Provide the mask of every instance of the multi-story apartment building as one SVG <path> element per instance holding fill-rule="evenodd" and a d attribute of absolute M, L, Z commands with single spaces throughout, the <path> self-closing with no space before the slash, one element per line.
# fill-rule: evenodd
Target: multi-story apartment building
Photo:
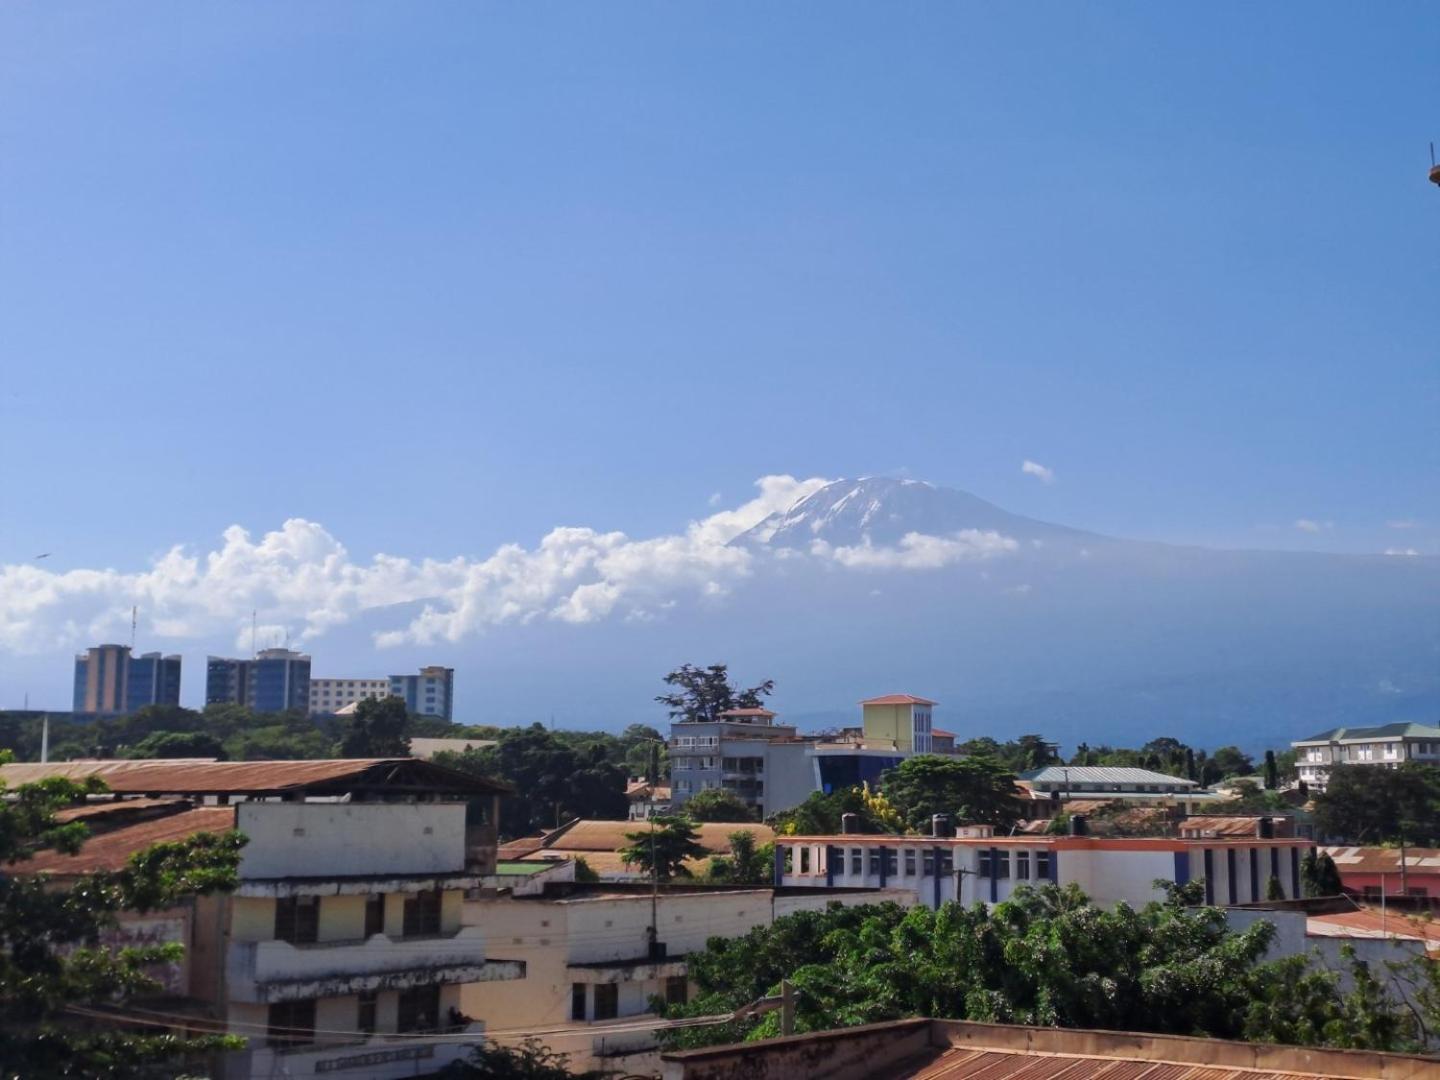
<path fill-rule="evenodd" d="M 334 715 L 345 707 L 367 699 L 375 699 L 389 696 L 391 692 L 391 680 L 387 678 L 326 678 L 312 677 L 309 683 L 309 715 Z"/>
<path fill-rule="evenodd" d="M 410 759 L 220 763 L 163 760 L 2 766 L 0 775 L 10 787 L 46 776 L 101 777 L 113 794 L 74 813 L 84 815 L 94 834 L 75 856 L 42 851 L 23 871 L 64 877 L 122 867 L 131 855 L 157 842 L 237 828 L 246 838 L 234 892 L 196 898 L 170 911 L 123 918 L 113 945 L 173 940 L 187 946 L 184 964 L 165 971 L 166 1012 L 221 1021 L 247 1048 L 227 1055 L 212 1074 L 225 1080 L 331 1074 L 381 1080 L 432 1073 L 469 1053 L 485 1029 L 485 1016 L 464 1014 L 463 993 L 471 983 L 523 977 L 523 963 L 489 958 L 486 928 L 462 922 L 463 897 L 494 871 L 495 834 L 490 824 L 467 825 L 467 801 L 485 806 L 492 823 L 503 785 Z"/>
<path fill-rule="evenodd" d="M 454 669 L 441 666 L 425 666 L 416 675 L 392 675 L 389 680 L 389 693 L 405 700 L 407 711 L 412 714 L 435 717 L 448 721 L 454 721 Z"/>
<path fill-rule="evenodd" d="M 1136 907 L 1164 896 L 1153 882 L 1167 879 L 1181 884 L 1203 877 L 1206 903 L 1222 906 L 1261 901 L 1274 878 L 1287 900 L 1301 897 L 1300 859 L 1315 844 L 1311 839 L 1262 835 L 1274 831 L 1260 823 L 1253 837 L 1115 838 L 1086 836 L 995 836 L 990 826 L 963 826 L 952 836 L 941 821 L 928 837 L 890 835 L 776 836 L 776 884 L 909 889 L 915 903 L 937 908 L 946 900 L 998 902 L 1007 899 L 1017 886 L 1037 883 L 1076 884 L 1095 902 L 1106 905 L 1124 901 Z"/>
<path fill-rule="evenodd" d="M 207 657 L 207 681 L 206 704 L 235 704 L 247 706 L 257 712 L 308 711 L 311 656 L 282 648 L 261 650 L 253 660 Z"/>
<path fill-rule="evenodd" d="M 672 807 L 679 809 L 693 795 L 706 789 L 723 788 L 732 792 L 763 816 L 768 812 L 765 793 L 765 753 L 767 743 L 779 739 L 795 739 L 795 727 L 775 724 L 776 713 L 762 708 L 739 708 L 720 713 L 714 720 L 680 721 L 672 723 L 669 745 Z"/>
<path fill-rule="evenodd" d="M 1399 722 L 1375 727 L 1337 727 L 1291 743 L 1295 750 L 1298 775 L 1314 791 L 1324 791 L 1331 768 L 1336 765 L 1373 765 L 1395 768 L 1408 760 L 1440 765 L 1440 726 L 1415 723 Z"/>
<path fill-rule="evenodd" d="M 1055 807 L 1072 800 L 1097 800 L 1182 806 L 1190 813 L 1198 804 L 1218 802 L 1223 796 L 1207 790 L 1194 780 L 1139 768 L 1125 767 L 1051 765 L 1019 774 L 1020 786 L 1030 791 L 1034 800 L 1051 802 Z"/>

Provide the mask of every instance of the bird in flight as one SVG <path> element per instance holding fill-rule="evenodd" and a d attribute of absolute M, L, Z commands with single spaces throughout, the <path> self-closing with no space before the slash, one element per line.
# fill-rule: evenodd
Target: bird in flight
<path fill-rule="evenodd" d="M 51 553 L 47 552 L 46 553 L 42 553 L 35 556 L 34 559 L 38 561 L 49 557 Z"/>

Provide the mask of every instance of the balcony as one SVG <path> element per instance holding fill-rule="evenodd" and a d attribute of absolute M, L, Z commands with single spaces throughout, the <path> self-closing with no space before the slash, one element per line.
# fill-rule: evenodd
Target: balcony
<path fill-rule="evenodd" d="M 437 1037 L 422 1039 L 377 1035 L 365 1040 L 312 1044 L 290 1048 L 264 1047 L 258 1039 L 247 1049 L 226 1055 L 226 1076 L 253 1078 L 284 1076 L 334 1075 L 372 1080 L 399 1080 L 420 1075 L 430 1075 L 452 1062 L 466 1059 L 483 1038 L 483 1024 L 452 1032 L 454 1040 Z"/>
<path fill-rule="evenodd" d="M 231 1001 L 265 1004 L 283 1001 L 347 995 L 370 990 L 398 990 L 440 983 L 465 983 L 524 978 L 524 962 L 486 959 L 484 934 L 478 927 L 465 927 L 449 933 L 398 938 L 376 935 L 367 939 L 298 945 L 276 940 L 231 944 L 225 972 Z"/>

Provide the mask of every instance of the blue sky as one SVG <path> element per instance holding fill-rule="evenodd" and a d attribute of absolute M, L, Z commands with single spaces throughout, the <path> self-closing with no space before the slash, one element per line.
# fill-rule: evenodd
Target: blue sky
<path fill-rule="evenodd" d="M 1440 553 L 1440 241 L 1440 190 L 1426 183 L 1427 141 L 1440 138 L 1440 12 L 1432 5 L 1219 5 L 472 4 L 8 4 L 0 24 L 0 567 L 51 551 L 50 570 L 140 569 L 177 543 L 205 553 L 235 523 L 258 535 L 296 516 L 321 524 L 355 556 L 485 557 L 506 541 L 531 545 L 557 524 L 654 536 L 749 498 L 757 477 L 898 474 L 963 488 L 1021 513 L 1120 535 L 1220 545 Z M 1054 470 L 1053 484 L 1020 472 L 1027 458 Z"/>

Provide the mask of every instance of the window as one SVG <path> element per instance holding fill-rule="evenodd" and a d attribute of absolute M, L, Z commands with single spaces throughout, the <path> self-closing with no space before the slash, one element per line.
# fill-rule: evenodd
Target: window
<path fill-rule="evenodd" d="M 295 944 L 315 943 L 318 939 L 318 923 L 319 897 L 288 897 L 277 900 L 275 912 L 274 939 Z"/>
<path fill-rule="evenodd" d="M 598 1021 L 613 1019 L 618 1016 L 618 984 L 596 984 L 594 988 L 594 1019 Z"/>
<path fill-rule="evenodd" d="M 922 875 L 926 877 L 930 877 L 934 875 L 934 854 L 933 850 L 927 849 L 923 852 L 923 858 Z"/>
<path fill-rule="evenodd" d="M 877 876 L 881 874 L 882 856 L 882 849 L 878 848 L 868 849 L 868 870 L 870 875 Z"/>
<path fill-rule="evenodd" d="M 267 1021 L 267 1041 L 271 1046 L 306 1045 L 314 1041 L 316 1002 L 312 1000 L 273 1003 L 269 1006 Z"/>
<path fill-rule="evenodd" d="M 904 876 L 914 876 L 916 871 L 916 864 L 915 853 L 913 849 L 906 849 L 904 853 Z"/>
<path fill-rule="evenodd" d="M 882 863 L 885 875 L 889 877 L 895 876 L 897 872 L 897 863 L 898 853 L 894 848 L 882 848 Z"/>
<path fill-rule="evenodd" d="M 953 861 L 953 852 L 948 849 L 940 851 L 939 855 L 938 876 L 945 876 L 953 873 L 954 868 Z"/>
<path fill-rule="evenodd" d="M 366 1033 L 375 1033 L 377 1025 L 377 991 L 361 991 L 358 996 L 357 1030 Z"/>
<path fill-rule="evenodd" d="M 688 1003 L 688 982 L 686 976 L 670 976 L 665 980 L 665 998 L 667 1005 L 683 1005 Z"/>
<path fill-rule="evenodd" d="M 438 984 L 402 990 L 399 994 L 397 1032 L 412 1032 L 433 1030 L 439 1026 L 440 988 Z"/>
<path fill-rule="evenodd" d="M 586 1021 L 587 990 L 586 983 L 573 983 L 572 987 L 571 1006 L 571 1020 L 581 1022 Z"/>
<path fill-rule="evenodd" d="M 1035 879 L 1051 879 L 1053 870 L 1052 854 L 1048 851 L 1035 852 Z"/>
<path fill-rule="evenodd" d="M 364 919 L 364 936 L 368 938 L 375 935 L 384 933 L 385 899 L 384 894 L 373 894 L 366 897 Z"/>
<path fill-rule="evenodd" d="M 439 890 L 426 890 L 407 897 L 404 902 L 403 931 L 404 936 L 439 934 L 440 930 L 441 896 Z"/>
<path fill-rule="evenodd" d="M 1018 880 L 1029 880 L 1029 853 L 1022 851 L 1015 853 L 1015 878 Z"/>
<path fill-rule="evenodd" d="M 992 877 L 993 873 L 991 854 L 989 850 L 983 850 L 978 853 L 977 872 L 977 876 L 984 878 Z"/>
<path fill-rule="evenodd" d="M 807 875 L 810 871 L 810 849 L 806 847 L 799 848 L 799 873 Z"/>
<path fill-rule="evenodd" d="M 1010 876 L 1010 852 L 1005 850 L 1000 850 L 995 853 L 994 874 L 997 879 L 1008 879 Z"/>
<path fill-rule="evenodd" d="M 864 855 L 863 849 L 853 847 L 850 851 L 850 873 L 857 876 L 863 874 L 864 869 L 864 865 L 863 861 Z"/>

